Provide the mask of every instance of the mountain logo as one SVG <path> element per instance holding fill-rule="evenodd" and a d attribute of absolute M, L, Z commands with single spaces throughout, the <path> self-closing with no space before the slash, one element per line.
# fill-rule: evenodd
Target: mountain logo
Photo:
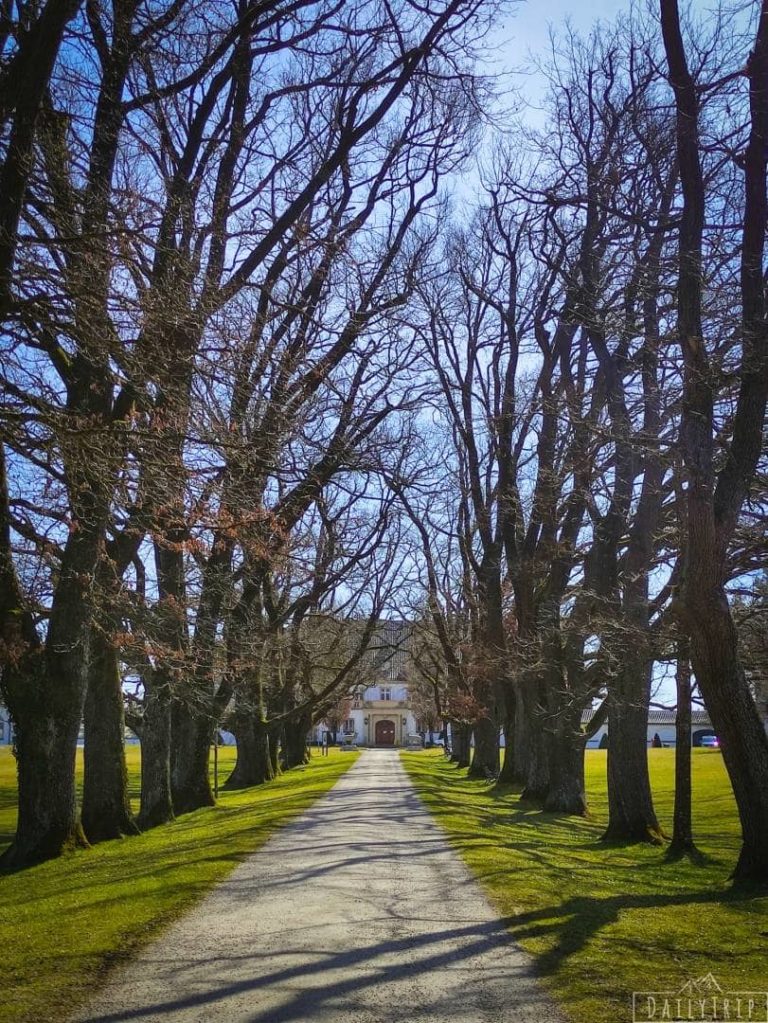
<path fill-rule="evenodd" d="M 677 990 L 632 992 L 632 1023 L 768 1023 L 768 991 L 745 991 L 727 990 L 711 971 L 702 976 L 685 981 Z"/>
<path fill-rule="evenodd" d="M 710 972 L 703 977 L 693 980 L 687 981 L 680 989 L 679 994 L 684 995 L 690 995 L 715 992 L 722 993 L 723 989 L 713 974 Z"/>

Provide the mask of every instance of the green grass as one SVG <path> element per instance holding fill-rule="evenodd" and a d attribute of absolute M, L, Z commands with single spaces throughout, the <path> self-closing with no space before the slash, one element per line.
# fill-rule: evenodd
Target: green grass
<path fill-rule="evenodd" d="M 694 833 L 706 860 L 701 867 L 688 862 L 666 863 L 664 848 L 641 845 L 607 847 L 598 843 L 607 817 L 605 751 L 587 753 L 587 783 L 592 819 L 564 818 L 523 806 L 514 790 L 466 780 L 466 772 L 449 763 L 439 751 L 403 754 L 403 761 L 424 801 L 508 923 L 510 933 L 534 958 L 547 984 L 578 1023 L 603 1023 L 631 1020 L 631 991 L 678 990 L 685 981 L 712 971 L 726 989 L 768 991 L 768 899 L 752 891 L 733 891 L 728 880 L 739 849 L 739 829 L 732 795 L 719 751 L 693 751 Z M 671 830 L 674 750 L 648 751 L 657 810 L 664 829 Z"/>
<path fill-rule="evenodd" d="M 263 844 L 276 827 L 297 815 L 330 788 L 356 758 L 356 754 L 333 750 L 327 759 L 316 755 L 307 767 L 294 769 L 268 785 L 235 793 L 222 793 L 218 806 L 193 813 L 138 837 L 106 843 L 1 879 L 2 919 L 0 926 L 0 1023 L 46 1023 L 63 1020 L 93 991 L 110 967 L 127 958 L 225 876 L 248 854 Z M 15 765 L 9 750 L 0 748 L 0 847 L 10 840 L 16 823 Z M 139 750 L 135 746 L 128 751 L 132 794 L 137 797 Z M 225 777 L 234 760 L 233 748 L 220 750 L 221 777 Z"/>

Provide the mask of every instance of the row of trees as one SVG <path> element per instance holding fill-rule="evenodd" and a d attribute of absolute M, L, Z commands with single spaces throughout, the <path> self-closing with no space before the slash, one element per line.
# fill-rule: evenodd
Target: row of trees
<path fill-rule="evenodd" d="M 211 802 L 207 760 L 214 731 L 224 719 L 237 735 L 238 759 L 229 786 L 256 784 L 303 760 L 307 728 L 363 677 L 383 617 L 413 618 L 412 666 L 453 728 L 455 757 L 474 774 L 520 782 L 527 798 L 559 813 L 585 813 L 583 711 L 592 709 L 591 729 L 609 720 L 609 838 L 660 840 L 647 771 L 646 724 L 655 664 L 676 664 L 680 736 L 674 850 L 692 851 L 688 725 L 692 670 L 719 734 L 745 835 L 737 876 L 768 879 L 768 743 L 742 659 L 726 587 L 764 567 L 762 442 L 768 381 L 763 260 L 768 146 L 768 2 L 738 11 L 740 33 L 714 18 L 681 26 L 676 2 L 663 0 L 644 25 L 629 18 L 584 40 L 568 35 L 547 66 L 549 97 L 543 128 L 480 134 L 492 100 L 474 52 L 496 14 L 491 3 L 270 0 L 15 4 L 14 5 L 4 44 L 0 276 L 4 396 L 0 426 L 0 686 L 16 727 L 20 807 L 18 833 L 3 862 L 23 866 L 75 844 L 131 833 Z M 128 719 L 142 739 L 141 812 L 134 822 L 127 799 L 122 740 L 128 689 Z M 470 211 L 454 210 L 447 186 L 469 168 L 482 136 L 487 141 Z M 74 756 L 81 720 L 86 730 L 82 816 L 75 803 Z"/>
<path fill-rule="evenodd" d="M 547 121 L 521 158 L 518 140 L 500 142 L 485 170 L 484 195 L 470 222 L 447 231 L 441 243 L 441 270 L 419 287 L 423 371 L 435 380 L 431 403 L 434 450 L 394 485 L 421 540 L 431 643 L 422 646 L 421 672 L 442 690 L 442 701 L 453 721 L 454 757 L 476 776 L 498 776 L 521 785 L 525 797 L 557 812 L 585 813 L 584 748 L 590 732 L 609 721 L 607 840 L 661 840 L 648 774 L 646 729 L 656 664 L 676 664 L 679 741 L 673 854 L 694 852 L 690 815 L 691 668 L 719 736 L 739 808 L 744 840 L 736 877 L 768 878 L 768 741 L 755 690 L 745 672 L 726 587 L 735 578 L 748 586 L 765 562 L 764 428 L 768 366 L 764 274 L 768 140 L 768 9 L 753 4 L 739 34 L 716 18 L 688 24 L 685 43 L 676 3 L 663 1 L 650 24 L 627 19 L 585 41 L 570 36 L 552 61 Z M 761 673 L 753 650 L 747 654 L 754 684 Z M 499 766 L 499 729 L 506 735 L 504 764 Z"/>
<path fill-rule="evenodd" d="M 414 342 L 398 321 L 432 237 L 438 178 L 465 157 L 474 137 L 484 87 L 473 71 L 473 47 L 486 31 L 491 5 L 465 0 L 430 4 L 289 0 L 60 2 L 12 4 L 16 17 L 4 22 L 2 221 L 3 410 L 0 515 L 0 621 L 3 697 L 15 724 L 19 785 L 19 828 L 3 863 L 17 867 L 55 854 L 71 845 L 135 831 L 126 796 L 123 745 L 123 681 L 136 680 L 142 699 L 130 712 L 142 743 L 141 828 L 212 801 L 206 764 L 214 727 L 228 707 L 239 743 L 233 785 L 257 782 L 274 770 L 274 729 L 283 730 L 288 763 L 303 755 L 307 716 L 341 687 L 360 659 L 403 559 L 391 497 L 373 478 L 381 461 L 398 458 L 401 413 L 414 401 L 406 379 Z M 82 720 L 86 729 L 82 823 L 74 795 L 75 747 Z M 360 632 L 340 636 L 331 623 L 341 615 L 357 617 Z"/>

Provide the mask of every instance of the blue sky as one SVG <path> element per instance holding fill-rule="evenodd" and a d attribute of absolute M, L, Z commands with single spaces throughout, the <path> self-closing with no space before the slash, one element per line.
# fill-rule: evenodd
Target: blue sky
<path fill-rule="evenodd" d="M 577 31 L 586 32 L 598 20 L 612 20 L 617 13 L 629 11 L 629 0 L 584 0 L 580 3 L 569 0 L 548 0 L 544 3 L 533 0 L 522 0 L 505 20 L 504 35 L 517 50 L 531 50 L 539 53 L 548 45 L 549 25 L 556 27 L 569 20 Z"/>
<path fill-rule="evenodd" d="M 631 0 L 584 0 L 580 3 L 569 0 L 546 0 L 542 3 L 535 0 L 520 0 L 505 19 L 499 30 L 495 65 L 497 72 L 514 71 L 513 82 L 528 102 L 534 102 L 544 83 L 535 75 L 525 74 L 524 69 L 532 57 L 545 58 L 550 48 L 550 29 L 557 31 L 568 22 L 576 31 L 586 35 L 597 21 L 611 22 L 620 12 L 629 13 Z"/>

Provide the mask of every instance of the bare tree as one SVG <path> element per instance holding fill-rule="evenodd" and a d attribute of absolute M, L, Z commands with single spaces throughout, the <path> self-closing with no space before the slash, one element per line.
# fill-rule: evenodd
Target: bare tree
<path fill-rule="evenodd" d="M 136 588 L 141 627 L 151 644 L 143 651 L 147 697 L 143 724 L 143 824 L 171 816 L 171 696 L 189 659 L 210 650 L 219 597 L 207 599 L 197 648 L 189 636 L 187 574 L 191 526 L 199 512 L 184 507 L 199 469 L 193 466 L 192 395 L 203 352 L 241 300 L 281 277 L 298 251 L 340 247 L 380 202 L 399 209 L 400 182 L 416 196 L 388 241 L 396 252 L 436 178 L 459 154 L 456 138 L 433 141 L 477 107 L 478 82 L 471 70 L 474 44 L 486 29 L 492 5 L 454 0 L 425 13 L 406 0 L 396 5 L 291 2 L 151 5 L 116 2 L 86 7 L 77 52 L 57 48 L 72 5 L 49 3 L 6 71 L 3 109 L 27 134 L 11 155 L 25 175 L 9 215 L 24 224 L 23 246 L 11 231 L 8 340 L 3 417 L 3 692 L 17 726 L 20 781 L 19 835 L 5 861 L 22 865 L 81 839 L 74 798 L 74 750 L 89 669 L 87 815 L 96 838 L 130 829 L 119 741 L 121 726 L 113 641 L 122 630 L 116 608 L 125 606 L 124 579 Z M 35 527 L 28 529 L 12 511 L 32 475 L 44 498 Z M 50 581 L 43 604 L 34 604 L 22 561 L 36 557 Z M 38 69 L 23 55 L 55 15 L 62 17 Z M 321 382 L 340 362 L 332 346 L 312 371 Z M 338 343 L 354 347 L 366 324 L 354 322 Z M 94 727 L 102 710 L 112 716 L 109 737 Z M 36 85 L 27 96 L 17 83 L 32 68 Z M 97 771 L 110 762 L 103 786 L 96 783 Z M 95 619 L 92 598 L 105 599 Z"/>
<path fill-rule="evenodd" d="M 734 874 L 738 880 L 768 881 L 768 738 L 758 715 L 739 659 L 736 632 L 725 591 L 727 550 L 753 480 L 762 445 L 768 380 L 763 259 L 768 208 L 766 189 L 768 122 L 768 4 L 761 3 L 754 44 L 744 72 L 749 84 L 749 139 L 740 161 L 744 172 L 743 234 L 741 244 L 741 330 L 738 369 L 740 388 L 722 469 L 715 470 L 714 412 L 718 389 L 712 374 L 712 359 L 702 317 L 702 252 L 707 195 L 701 161 L 702 144 L 699 133 L 701 90 L 689 68 L 676 0 L 662 0 L 660 8 L 662 32 L 677 113 L 677 147 L 683 196 L 679 243 L 677 328 L 684 361 L 684 386 L 680 439 L 686 478 L 686 538 L 681 614 L 690 640 L 691 662 L 722 747 L 739 810 L 744 844 Z"/>

